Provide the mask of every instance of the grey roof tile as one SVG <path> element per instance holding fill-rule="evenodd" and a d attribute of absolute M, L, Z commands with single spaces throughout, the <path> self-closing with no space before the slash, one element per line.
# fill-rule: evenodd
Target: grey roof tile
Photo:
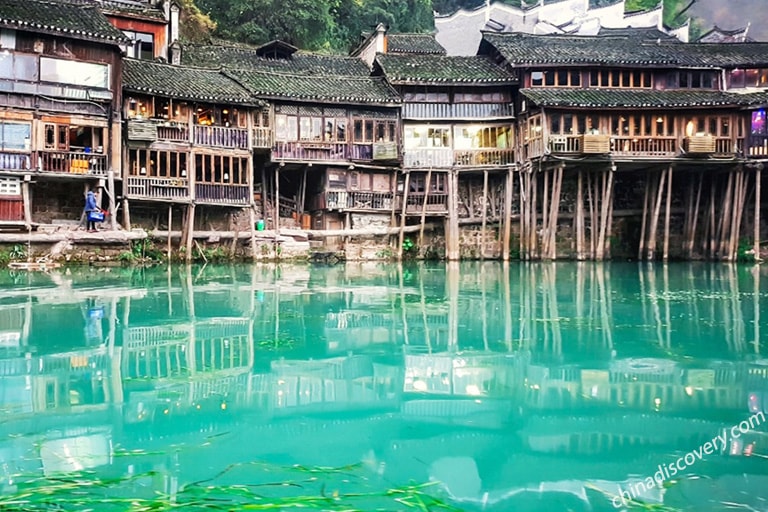
<path fill-rule="evenodd" d="M 404 55 L 381 54 L 376 56 L 376 62 L 390 83 L 397 84 L 493 84 L 516 83 L 514 76 L 495 64 L 488 58 L 484 56 L 474 56 L 470 57 L 458 56 L 423 55 Z"/>

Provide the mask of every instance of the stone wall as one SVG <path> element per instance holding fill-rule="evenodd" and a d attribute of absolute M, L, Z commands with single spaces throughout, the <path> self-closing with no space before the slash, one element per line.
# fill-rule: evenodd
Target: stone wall
<path fill-rule="evenodd" d="M 31 202 L 32 206 L 31 213 L 33 222 L 43 224 L 62 223 L 79 223 L 84 212 L 85 198 L 85 182 L 55 181 L 39 181 L 31 186 Z M 103 201 L 106 202 L 106 194 Z"/>

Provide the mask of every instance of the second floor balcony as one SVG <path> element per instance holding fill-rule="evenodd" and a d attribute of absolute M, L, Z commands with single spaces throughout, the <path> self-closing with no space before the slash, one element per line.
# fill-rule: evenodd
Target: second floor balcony
<path fill-rule="evenodd" d="M 483 148 L 460 150 L 456 150 L 449 148 L 432 148 L 428 149 L 406 149 L 403 156 L 403 167 L 408 168 L 421 168 L 482 167 L 505 166 L 515 163 L 515 153 L 513 149 L 505 148 Z"/>
<path fill-rule="evenodd" d="M 155 200 L 173 202 L 191 202 L 192 196 L 189 178 L 176 178 L 131 176 L 126 179 L 126 192 L 128 196 L 136 199 Z M 194 183 L 194 197 L 196 202 L 202 204 L 234 205 L 243 206 L 250 204 L 250 197 L 249 186 L 246 184 Z"/>
<path fill-rule="evenodd" d="M 96 154 L 79 151 L 39 151 L 34 156 L 35 159 L 34 164 L 35 169 L 44 173 L 51 173 L 81 175 L 89 175 L 106 176 L 108 169 L 108 159 L 106 155 L 102 154 Z"/>

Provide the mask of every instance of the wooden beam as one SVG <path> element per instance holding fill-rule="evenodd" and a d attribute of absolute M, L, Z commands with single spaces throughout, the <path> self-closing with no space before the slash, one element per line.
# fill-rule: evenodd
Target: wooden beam
<path fill-rule="evenodd" d="M 132 229 L 130 217 L 129 202 L 128 198 L 123 198 L 123 221 L 124 229 L 128 231 Z"/>
<path fill-rule="evenodd" d="M 425 185 L 425 192 L 422 204 L 422 207 L 420 223 L 421 228 L 419 232 L 418 247 L 419 252 L 422 252 L 423 242 L 424 226 L 426 213 L 426 209 L 428 197 L 428 191 L 430 190 L 430 186 L 432 174 L 432 169 L 430 168 L 427 173 Z"/>
<path fill-rule="evenodd" d="M 657 234 L 659 217 L 661 208 L 661 204 L 666 178 L 666 172 L 662 170 L 659 180 L 658 185 L 655 189 L 656 198 L 654 207 L 650 226 L 647 250 L 647 260 L 653 260 L 655 257 L 655 253 L 657 241 Z"/>
<path fill-rule="evenodd" d="M 30 231 L 32 222 L 31 213 L 30 181 L 31 177 L 30 175 L 25 175 L 23 180 L 21 184 L 22 195 L 23 209 L 24 221 L 26 229 Z"/>
<path fill-rule="evenodd" d="M 576 209 L 575 225 L 576 239 L 576 258 L 579 262 L 584 260 L 584 244 L 585 238 L 584 227 L 583 178 L 583 171 L 579 168 L 577 176 Z"/>
<path fill-rule="evenodd" d="M 277 243 L 279 235 L 280 229 L 280 181 L 279 177 L 280 165 L 275 170 L 274 178 L 275 184 L 275 192 L 274 219 L 274 223 L 275 243 Z"/>
<path fill-rule="evenodd" d="M 645 256 L 645 245 L 648 220 L 650 193 L 650 182 L 651 174 L 646 173 L 645 177 L 645 181 L 643 205 L 643 211 L 641 221 L 640 237 L 638 249 L 638 260 L 643 260 Z"/>
<path fill-rule="evenodd" d="M 256 223 L 255 214 L 255 204 L 252 204 L 249 210 L 250 231 L 251 253 L 252 259 L 254 262 L 257 258 L 257 253 L 255 233 L 255 221 Z"/>
<path fill-rule="evenodd" d="M 761 177 L 762 165 L 759 164 L 755 172 L 755 205 L 754 222 L 753 245 L 753 250 L 755 261 L 762 261 L 760 246 L 760 225 L 761 187 Z M 756 344 L 758 342 L 756 337 Z"/>
<path fill-rule="evenodd" d="M 115 194 L 116 194 L 115 187 L 115 178 L 114 171 L 110 169 L 108 172 L 107 186 L 108 196 L 109 203 L 108 208 L 110 219 L 110 226 L 113 231 L 117 229 L 116 209 Z"/>
<path fill-rule="evenodd" d="M 192 248 L 194 237 L 195 207 L 196 209 L 195 203 L 190 203 L 187 208 L 186 234 L 187 236 L 185 248 L 186 253 L 185 256 L 186 261 L 189 262 L 192 260 Z"/>
<path fill-rule="evenodd" d="M 173 229 L 172 224 L 172 205 L 168 205 L 168 224 L 167 222 L 168 227 L 167 248 L 167 260 L 170 264 L 171 259 L 172 247 L 172 240 L 170 234 Z"/>
<path fill-rule="evenodd" d="M 607 181 L 604 172 L 603 177 L 603 188 L 601 200 L 601 213 L 600 217 L 601 221 L 596 259 L 601 262 L 605 256 L 605 249 L 606 239 L 610 232 L 610 210 L 613 197 L 612 191 L 614 174 L 616 169 L 613 164 L 607 172 Z"/>

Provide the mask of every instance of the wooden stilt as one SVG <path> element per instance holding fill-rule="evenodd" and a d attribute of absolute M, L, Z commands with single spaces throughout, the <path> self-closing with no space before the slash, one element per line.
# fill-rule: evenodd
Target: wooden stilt
<path fill-rule="evenodd" d="M 655 259 L 655 253 L 657 241 L 658 224 L 666 178 L 666 172 L 662 170 L 659 180 L 658 185 L 655 189 L 656 196 L 648 237 L 648 241 L 647 260 L 651 261 Z"/>
<path fill-rule="evenodd" d="M 502 257 L 502 261 L 509 261 L 510 255 L 511 231 L 511 221 L 512 192 L 513 194 L 512 188 L 514 184 L 514 172 L 512 168 L 508 168 L 505 186 L 505 190 L 503 216 Z M 508 336 L 506 341 L 511 342 Z"/>
<path fill-rule="evenodd" d="M 172 241 L 171 237 L 172 229 L 172 207 L 173 206 L 169 205 L 168 210 L 168 226 L 167 249 L 167 261 L 170 262 L 172 254 Z"/>
<path fill-rule="evenodd" d="M 115 178 L 113 170 L 109 170 L 107 178 L 108 203 L 108 207 L 110 227 L 113 230 L 117 230 L 116 208 L 116 204 L 115 197 L 116 199 L 115 184 Z"/>
<path fill-rule="evenodd" d="M 730 243 L 728 256 L 730 261 L 736 261 L 738 257 L 738 244 L 741 231 L 741 225 L 744 214 L 744 210 L 746 202 L 748 179 L 743 167 L 739 167 L 736 176 L 736 184 L 734 194 L 734 211 L 732 217 L 732 222 Z"/>
<path fill-rule="evenodd" d="M 530 213 L 530 221 L 531 223 L 529 232 L 530 240 L 530 248 L 531 258 L 539 258 L 538 225 L 538 211 L 537 207 L 538 185 L 538 174 L 534 171 L 531 175 L 531 190 Z"/>
<path fill-rule="evenodd" d="M 673 167 L 669 166 L 667 170 L 667 175 L 665 215 L 663 250 L 662 259 L 666 262 L 669 258 L 669 243 L 670 229 L 671 207 L 672 187 L 673 171 Z"/>
<path fill-rule="evenodd" d="M 403 196 L 403 200 L 400 221 L 400 230 L 398 238 L 398 245 L 397 250 L 398 260 L 402 260 L 403 253 L 404 231 L 406 220 L 407 205 L 410 182 L 410 173 L 406 171 L 402 171 L 405 173 L 405 178 Z M 449 234 L 446 229 L 446 243 L 448 243 Z M 429 192 L 428 187 L 425 187 L 425 197 Z M 450 190 L 449 192 L 449 200 L 450 198 Z"/>
<path fill-rule="evenodd" d="M 550 195 L 549 170 L 544 170 L 543 175 L 543 181 L 541 231 L 541 254 L 542 258 L 549 258 L 549 233 Z"/>
<path fill-rule="evenodd" d="M 732 208 L 732 200 L 734 184 L 734 172 L 729 170 L 727 183 L 723 203 L 723 213 L 718 224 L 717 235 L 716 255 L 719 259 L 723 259 L 727 251 L 726 242 L 729 234 Z"/>
<path fill-rule="evenodd" d="M 716 226 L 715 211 L 716 207 L 715 202 L 716 195 L 715 193 L 716 181 L 711 179 L 710 184 L 709 202 L 708 213 L 707 233 L 704 240 L 705 245 L 704 250 L 705 253 L 709 259 L 715 259 L 715 254 Z"/>
<path fill-rule="evenodd" d="M 194 233 L 195 211 L 196 205 L 193 203 L 188 206 L 187 215 L 186 243 L 185 250 L 185 258 L 187 262 L 191 262 L 192 258 L 192 248 L 194 237 Z"/>
<path fill-rule="evenodd" d="M 448 247 L 446 253 L 448 261 L 457 261 L 460 259 L 459 232 L 457 208 L 458 175 L 455 170 L 448 171 L 448 181 L 449 185 L 448 194 L 448 203 L 449 201 L 448 216 L 449 230 L 451 235 L 448 241 Z"/>
<path fill-rule="evenodd" d="M 524 169 L 519 172 L 518 176 L 520 183 L 520 231 L 519 248 L 521 259 L 526 261 L 528 258 L 527 244 L 528 234 L 528 201 L 529 197 L 528 182 L 528 169 Z"/>
<path fill-rule="evenodd" d="M 123 224 L 125 229 L 129 231 L 132 229 L 130 217 L 129 202 L 128 198 L 123 198 Z"/>
<path fill-rule="evenodd" d="M 594 261 L 596 253 L 596 228 L 597 224 L 595 203 L 595 199 L 596 194 L 594 189 L 596 180 L 593 179 L 593 173 L 587 173 L 587 182 L 586 186 L 587 192 L 588 209 L 590 222 L 589 245 L 589 259 Z"/>
<path fill-rule="evenodd" d="M 560 196 L 562 187 L 563 174 L 564 170 L 564 164 L 555 169 L 553 174 L 552 193 L 552 197 L 550 202 L 549 225 L 547 231 L 549 239 L 548 242 L 548 251 L 547 258 L 553 260 L 557 258 L 556 249 L 556 236 L 559 217 Z"/>
<path fill-rule="evenodd" d="M 266 222 L 269 216 L 268 201 L 268 188 L 266 178 L 266 173 L 265 166 L 262 162 L 261 169 L 261 197 L 262 217 L 266 226 Z"/>
<path fill-rule="evenodd" d="M 761 178 L 762 164 L 759 164 L 755 172 L 755 203 L 754 222 L 753 245 L 753 254 L 756 261 L 762 261 L 760 246 L 760 224 L 761 216 L 760 218 L 761 194 Z"/>
<path fill-rule="evenodd" d="M 488 197 L 488 170 L 483 170 L 483 185 L 482 208 L 480 246 L 480 259 L 485 260 L 486 238 L 486 225 L 487 219 Z"/>
<path fill-rule="evenodd" d="M 304 204 L 306 200 L 307 177 L 308 171 L 308 166 L 304 166 L 302 177 L 299 190 L 299 195 L 297 207 L 297 213 L 302 216 L 304 212 Z M 301 227 L 301 217 L 299 220 Z"/>
<path fill-rule="evenodd" d="M 280 171 L 280 166 L 278 166 L 275 171 L 274 178 L 275 182 L 274 207 L 274 237 L 275 251 L 277 254 L 277 246 L 280 234 L 280 181 L 279 177 Z"/>
<path fill-rule="evenodd" d="M 31 175 L 25 175 L 21 185 L 22 194 L 23 210 L 25 226 L 27 230 L 31 229 L 32 220 L 31 211 L 31 200 L 30 187 Z"/>
<path fill-rule="evenodd" d="M 255 231 L 255 225 L 256 221 L 255 216 L 255 205 L 251 205 L 253 206 L 249 210 L 250 235 L 251 249 L 251 256 L 253 261 L 255 261 L 257 257 L 257 253 Z"/>
<path fill-rule="evenodd" d="M 613 177 L 616 168 L 613 166 L 603 174 L 603 189 L 601 199 L 600 230 L 596 258 L 599 262 L 605 258 L 605 243 L 609 230 L 609 225 L 610 205 L 612 201 Z M 605 175 L 607 172 L 607 179 Z"/>
<path fill-rule="evenodd" d="M 579 262 L 584 260 L 584 244 L 585 240 L 584 225 L 584 208 L 583 185 L 583 172 L 580 168 L 577 175 L 576 208 L 575 226 L 576 238 L 576 258 Z"/>
<path fill-rule="evenodd" d="M 229 230 L 235 232 L 231 243 L 230 248 L 229 256 L 231 259 L 236 257 L 237 252 L 237 248 L 239 241 L 239 224 L 235 220 L 235 215 L 232 211 L 229 214 L 229 222 L 230 226 Z"/>
<path fill-rule="evenodd" d="M 646 228 L 647 230 L 650 196 L 650 181 L 651 175 L 646 173 L 645 177 L 645 181 L 643 205 L 643 211 L 641 221 L 640 237 L 638 251 L 638 260 L 644 260 L 645 254 Z"/>
<path fill-rule="evenodd" d="M 423 239 L 425 222 L 427 201 L 428 199 L 428 192 L 430 188 L 432 173 L 432 169 L 430 168 L 427 173 L 425 185 L 425 192 L 422 204 L 419 235 L 418 242 L 418 249 L 421 254 L 423 246 Z"/>
<path fill-rule="evenodd" d="M 686 257 L 690 259 L 693 257 L 693 250 L 695 245 L 696 233 L 698 221 L 701 197 L 703 182 L 703 177 L 700 173 L 697 177 L 696 192 L 693 208 L 689 225 L 689 231 L 686 243 Z"/>

